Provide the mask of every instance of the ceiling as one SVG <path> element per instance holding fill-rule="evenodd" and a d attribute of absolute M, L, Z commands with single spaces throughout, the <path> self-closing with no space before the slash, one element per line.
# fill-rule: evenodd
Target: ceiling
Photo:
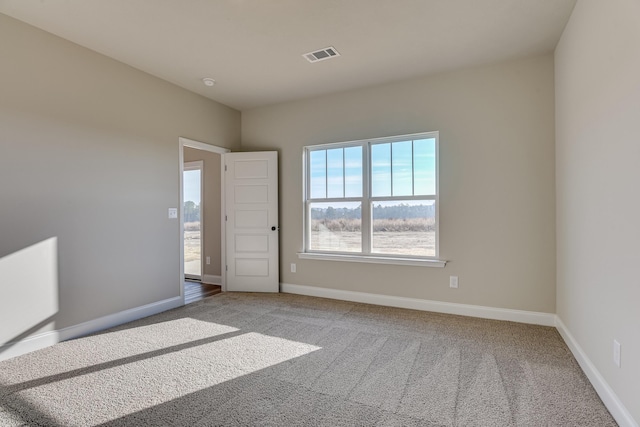
<path fill-rule="evenodd" d="M 35 26 L 214 100 L 240 110 L 419 76 L 453 69 L 549 52 L 555 48 L 576 0 L 0 0 L 0 12 Z M 334 46 L 341 56 L 311 64 L 301 54 Z M 210 88 L 202 83 L 204 77 L 215 78 L 216 84 Z"/>

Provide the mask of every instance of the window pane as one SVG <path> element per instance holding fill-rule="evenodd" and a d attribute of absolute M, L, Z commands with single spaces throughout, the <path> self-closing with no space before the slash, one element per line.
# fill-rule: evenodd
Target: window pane
<path fill-rule="evenodd" d="M 435 256 L 435 201 L 413 201 L 372 202 L 372 209 L 373 222 L 372 227 L 372 253 L 395 254 L 419 256 Z"/>
<path fill-rule="evenodd" d="M 361 202 L 346 202 L 344 203 L 310 203 L 310 234 L 309 249 L 319 251 L 356 252 L 362 252 L 361 221 Z"/>
<path fill-rule="evenodd" d="M 371 168 L 372 174 L 371 179 L 372 197 L 391 196 L 391 143 L 386 143 L 384 144 L 375 144 L 371 146 Z"/>
<path fill-rule="evenodd" d="M 310 169 L 309 173 L 310 179 L 310 198 L 326 198 L 326 150 L 318 150 L 309 152 L 310 158 Z"/>
<path fill-rule="evenodd" d="M 333 149 L 327 150 L 327 198 L 341 197 L 344 197 L 344 179 L 343 156 L 343 148 Z"/>
<path fill-rule="evenodd" d="M 362 160 L 362 149 L 361 145 L 356 147 L 349 147 L 344 149 L 345 165 L 345 197 L 362 197 L 363 184 L 362 175 L 363 171 Z"/>
<path fill-rule="evenodd" d="M 392 196 L 408 196 L 413 195 L 412 180 L 412 141 L 404 141 L 402 142 L 397 142 L 392 144 L 392 181 L 393 185 L 392 192 Z"/>
<path fill-rule="evenodd" d="M 436 195 L 436 161 L 435 138 L 417 140 L 413 141 L 414 149 L 414 195 Z"/>

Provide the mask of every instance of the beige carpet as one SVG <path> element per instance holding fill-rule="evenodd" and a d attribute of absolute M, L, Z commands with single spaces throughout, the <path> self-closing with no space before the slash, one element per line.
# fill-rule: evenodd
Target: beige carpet
<path fill-rule="evenodd" d="M 225 293 L 213 296 L 197 303 L 93 335 L 64 343 L 0 363 L 0 426 L 42 425 L 47 426 L 246 426 L 254 425 L 281 426 L 605 426 L 616 425 L 557 333 L 553 328 L 396 309 L 283 294 L 270 295 Z"/>

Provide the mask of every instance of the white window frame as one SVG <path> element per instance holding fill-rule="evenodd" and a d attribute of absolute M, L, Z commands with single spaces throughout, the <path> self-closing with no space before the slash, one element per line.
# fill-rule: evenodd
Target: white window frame
<path fill-rule="evenodd" d="M 299 258 L 356 262 L 444 267 L 447 262 L 438 258 L 440 253 L 439 248 L 440 235 L 439 230 L 439 131 L 419 133 L 353 141 L 306 146 L 303 151 L 303 251 L 297 254 Z M 371 147 L 376 144 L 400 142 L 420 139 L 435 139 L 435 195 L 423 196 L 402 196 L 372 197 L 371 171 Z M 371 244 L 372 232 L 366 230 L 371 230 L 372 221 L 371 212 L 371 203 L 378 201 L 392 201 L 394 200 L 433 200 L 435 204 L 435 256 L 429 256 L 381 254 L 371 252 Z M 363 158 L 363 192 L 361 197 L 318 198 L 310 199 L 310 152 L 335 148 L 345 148 L 361 145 Z M 362 252 L 345 252 L 310 250 L 309 246 L 310 238 L 310 204 L 316 202 L 361 202 L 362 234 Z"/>

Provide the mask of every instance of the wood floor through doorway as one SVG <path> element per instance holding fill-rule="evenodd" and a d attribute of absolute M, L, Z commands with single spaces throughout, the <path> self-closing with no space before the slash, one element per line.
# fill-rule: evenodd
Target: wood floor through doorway
<path fill-rule="evenodd" d="M 221 292 L 221 286 L 217 285 L 206 284 L 194 281 L 185 280 L 185 284 L 184 288 L 185 294 L 185 304 L 188 304 L 199 301 L 207 297 Z"/>

